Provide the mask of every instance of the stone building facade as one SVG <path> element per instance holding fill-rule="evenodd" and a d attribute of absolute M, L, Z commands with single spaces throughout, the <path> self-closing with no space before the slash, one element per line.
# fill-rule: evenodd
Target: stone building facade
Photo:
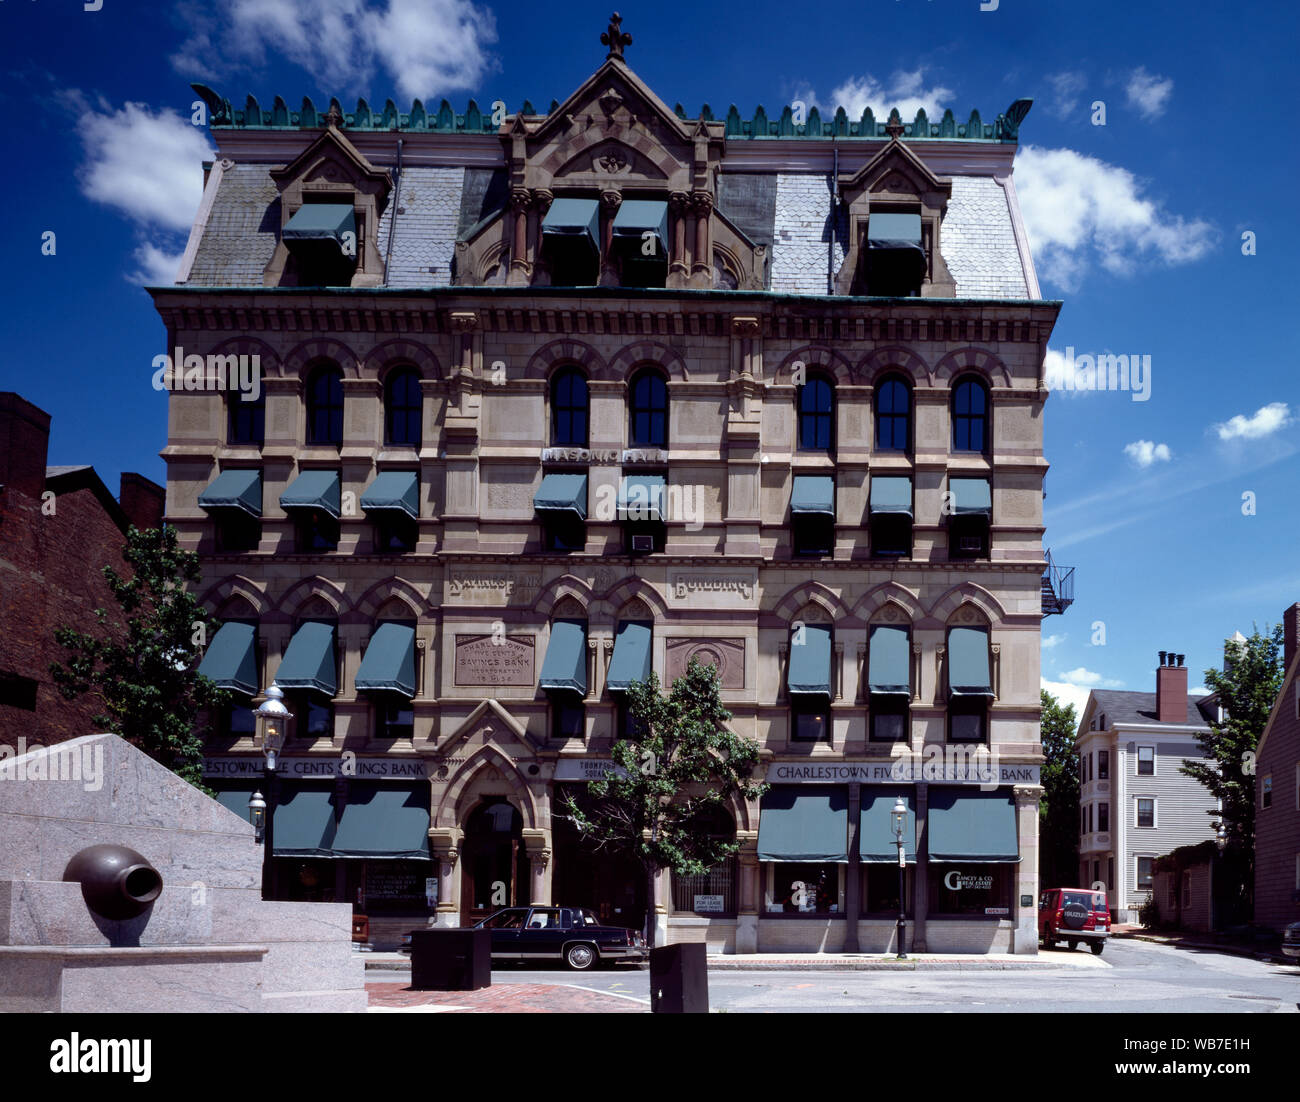
<path fill-rule="evenodd" d="M 574 94 L 545 113 L 385 109 L 235 108 L 206 88 L 217 152 L 177 285 L 152 291 L 174 356 L 245 357 L 260 368 L 263 399 L 176 382 L 169 401 L 167 517 L 204 562 L 203 602 L 233 629 L 205 655 L 206 671 L 249 697 L 278 679 L 298 719 L 287 757 L 284 884 L 300 898 L 348 898 L 368 913 L 376 942 L 420 916 L 454 926 L 516 901 L 580 904 L 638 926 L 649 904 L 663 940 L 703 940 L 722 951 L 889 949 L 899 902 L 895 843 L 879 836 L 897 795 L 909 805 L 907 891 L 909 949 L 1035 952 L 1042 591 L 1043 356 L 1061 304 L 1040 299 L 1010 176 L 1024 100 L 990 124 L 873 119 L 713 116 L 670 109 L 628 68 L 619 46 Z M 759 741 L 771 794 L 718 826 L 742 845 L 736 859 L 703 879 L 660 878 L 650 902 L 628 868 L 587 854 L 556 813 L 558 792 L 599 770 L 620 730 L 622 687 L 651 668 L 668 683 L 695 654 L 716 665 L 735 731 Z M 261 770 L 246 714 L 217 718 L 209 767 L 238 809 Z"/>

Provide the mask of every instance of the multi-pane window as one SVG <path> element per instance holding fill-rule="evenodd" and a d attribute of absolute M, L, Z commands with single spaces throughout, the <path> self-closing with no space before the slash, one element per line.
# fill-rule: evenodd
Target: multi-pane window
<path fill-rule="evenodd" d="M 792 735 L 796 741 L 830 741 L 830 712 L 828 703 L 824 698 L 816 697 L 806 700 L 800 695 L 792 706 Z"/>
<path fill-rule="evenodd" d="M 589 398 L 587 380 L 576 368 L 566 368 L 556 374 L 551 382 L 552 444 L 557 447 L 588 447 Z"/>
<path fill-rule="evenodd" d="M 1155 798 L 1139 798 L 1137 800 L 1136 827 L 1155 827 Z"/>
<path fill-rule="evenodd" d="M 386 443 L 393 446 L 420 448 L 422 435 L 422 401 L 419 375 L 414 369 L 402 368 L 389 373 L 385 387 L 385 419 Z"/>
<path fill-rule="evenodd" d="M 631 447 L 654 447 L 663 448 L 667 447 L 668 411 L 666 383 L 662 375 L 652 370 L 644 370 L 634 377 L 631 383 L 631 402 L 629 432 L 629 443 Z"/>
<path fill-rule="evenodd" d="M 982 383 L 974 379 L 966 379 L 959 382 L 954 389 L 952 409 L 953 427 L 953 451 L 984 453 L 987 449 L 987 435 L 988 399 L 987 392 Z"/>
<path fill-rule="evenodd" d="M 885 379 L 875 390 L 876 450 L 906 452 L 910 445 L 911 395 L 906 385 L 900 378 L 893 377 Z"/>
<path fill-rule="evenodd" d="M 806 450 L 831 451 L 833 434 L 833 392 L 829 380 L 822 376 L 812 376 L 798 390 L 799 432 L 799 447 Z"/>
<path fill-rule="evenodd" d="M 260 447 L 264 445 L 266 396 L 264 390 L 260 390 L 255 401 L 244 401 L 241 394 L 237 392 L 231 394 L 228 403 L 228 444 L 233 445 L 251 445 Z"/>
<path fill-rule="evenodd" d="M 1109 750 L 1100 750 L 1098 753 L 1098 770 L 1097 775 L 1099 780 L 1107 780 L 1109 777 Z"/>
<path fill-rule="evenodd" d="M 1136 857 L 1136 888 L 1140 891 L 1151 891 L 1153 884 L 1153 873 L 1154 857 Z"/>
<path fill-rule="evenodd" d="M 1099 832 L 1108 832 L 1110 828 L 1109 821 L 1109 802 L 1101 802 L 1098 806 L 1098 822 L 1097 827 Z"/>
<path fill-rule="evenodd" d="M 337 366 L 323 365 L 310 375 L 307 387 L 307 443 L 311 445 L 324 445 L 341 447 L 343 436 L 343 401 L 342 372 Z"/>
<path fill-rule="evenodd" d="M 1144 776 L 1151 776 L 1155 774 L 1155 748 L 1151 746 L 1139 746 L 1137 754 L 1137 775 Z"/>

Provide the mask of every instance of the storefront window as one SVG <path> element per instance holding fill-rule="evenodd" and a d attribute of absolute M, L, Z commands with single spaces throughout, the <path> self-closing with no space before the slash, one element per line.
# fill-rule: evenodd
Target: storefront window
<path fill-rule="evenodd" d="M 862 913 L 866 915 L 888 914 L 896 916 L 899 910 L 899 878 L 897 865 L 887 864 L 871 864 L 863 866 L 863 890 Z M 906 914 L 912 914 L 914 887 L 914 867 L 907 867 L 904 876 L 904 888 L 906 895 Z"/>
<path fill-rule="evenodd" d="M 1013 881 L 1016 866 L 1008 864 L 932 864 L 929 870 L 929 889 L 931 913 L 937 916 L 961 915 L 965 916 L 1010 917 Z"/>
<path fill-rule="evenodd" d="M 704 874 L 696 876 L 680 876 L 674 873 L 672 878 L 674 910 L 678 912 L 694 913 L 701 916 L 734 917 L 736 910 L 737 861 L 734 855 Z"/>
<path fill-rule="evenodd" d="M 838 914 L 839 878 L 839 865 L 829 864 L 776 863 L 771 866 L 771 887 L 765 900 L 767 913 L 802 914 Z"/>

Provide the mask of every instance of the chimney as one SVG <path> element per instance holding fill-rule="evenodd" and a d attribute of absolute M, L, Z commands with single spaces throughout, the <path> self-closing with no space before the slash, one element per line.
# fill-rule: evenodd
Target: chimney
<path fill-rule="evenodd" d="M 1185 656 L 1171 652 L 1161 652 L 1161 663 L 1157 669 L 1156 705 L 1157 721 L 1164 723 L 1186 724 L 1188 715 L 1187 706 L 1187 668 L 1182 664 Z"/>
<path fill-rule="evenodd" d="M 138 473 L 123 472 L 120 481 L 119 503 L 131 524 L 142 530 L 160 527 L 164 513 L 165 499 L 165 489 Z"/>
<path fill-rule="evenodd" d="M 39 501 L 45 488 L 50 422 L 51 416 L 13 392 L 0 392 L 0 482 L 9 493 L 16 492 Z"/>
<path fill-rule="evenodd" d="M 1284 670 L 1288 668 L 1300 648 L 1300 601 L 1285 610 L 1283 614 L 1284 658 Z"/>

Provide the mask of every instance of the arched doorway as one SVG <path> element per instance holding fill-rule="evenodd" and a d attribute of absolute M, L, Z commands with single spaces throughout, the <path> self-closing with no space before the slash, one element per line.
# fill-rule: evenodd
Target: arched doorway
<path fill-rule="evenodd" d="M 462 925 L 472 925 L 504 907 L 526 904 L 529 900 L 529 865 L 522 839 L 523 819 L 518 809 L 503 797 L 485 797 L 467 818 L 462 852 Z"/>

